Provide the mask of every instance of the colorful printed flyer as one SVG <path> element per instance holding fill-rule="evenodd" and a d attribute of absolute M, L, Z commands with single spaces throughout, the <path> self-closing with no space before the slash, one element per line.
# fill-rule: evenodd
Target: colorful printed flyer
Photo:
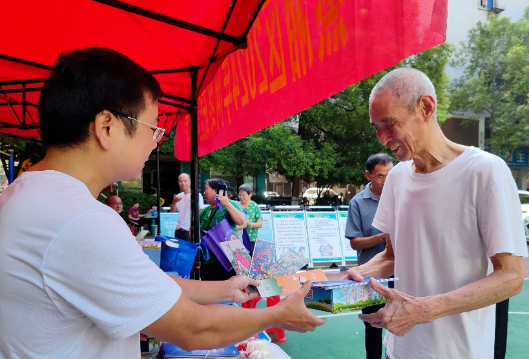
<path fill-rule="evenodd" d="M 295 273 L 309 263 L 308 259 L 303 256 L 297 252 L 292 251 L 288 251 L 275 263 L 270 266 L 264 273 L 261 277 L 262 279 L 277 277 Z"/>
<path fill-rule="evenodd" d="M 219 243 L 221 247 L 224 252 L 238 275 L 248 275 L 250 270 L 250 266 L 251 258 L 249 253 L 242 242 L 237 239 L 233 239 L 235 240 L 230 240 Z"/>
<path fill-rule="evenodd" d="M 286 295 L 297 291 L 305 281 L 310 280 L 314 282 L 317 281 L 327 281 L 327 278 L 321 268 L 312 270 L 271 278 L 261 280 L 261 284 L 257 288 L 262 298 L 277 295 Z"/>
<path fill-rule="evenodd" d="M 267 272 L 270 266 L 275 263 L 275 257 L 276 247 L 275 242 L 267 240 L 261 238 L 257 238 L 255 244 L 254 251 L 251 262 L 250 272 L 249 277 L 256 279 L 264 279 L 264 273 Z"/>

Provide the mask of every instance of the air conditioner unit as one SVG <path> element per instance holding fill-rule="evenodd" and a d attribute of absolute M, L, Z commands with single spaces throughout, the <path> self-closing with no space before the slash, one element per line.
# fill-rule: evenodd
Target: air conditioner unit
<path fill-rule="evenodd" d="M 503 11 L 505 9 L 499 5 L 499 1 L 495 0 L 478 0 L 478 9 L 487 11 L 491 11 L 497 14 Z"/>

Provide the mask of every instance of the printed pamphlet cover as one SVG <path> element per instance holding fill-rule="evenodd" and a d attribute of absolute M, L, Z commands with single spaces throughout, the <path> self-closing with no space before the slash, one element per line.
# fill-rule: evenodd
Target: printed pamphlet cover
<path fill-rule="evenodd" d="M 278 295 L 284 295 L 292 293 L 298 290 L 301 286 L 301 284 L 308 280 L 315 281 L 327 281 L 327 278 L 320 267 L 319 269 L 310 270 L 305 272 L 295 273 L 283 276 L 261 280 L 261 284 L 257 288 L 262 298 Z"/>
<path fill-rule="evenodd" d="M 264 279 L 265 273 L 268 271 L 269 267 L 275 263 L 276 243 L 273 241 L 257 238 L 255 242 L 254 252 L 252 257 L 249 276 L 254 279 Z"/>
<path fill-rule="evenodd" d="M 295 273 L 305 266 L 309 263 L 308 259 L 302 255 L 296 252 L 292 251 L 288 251 L 277 261 L 271 265 L 261 274 L 261 278 L 272 278 L 286 275 L 290 274 Z"/>
<path fill-rule="evenodd" d="M 226 255 L 232 266 L 235 270 L 238 275 L 248 275 L 250 271 L 250 267 L 251 259 L 250 254 L 242 242 L 242 241 L 235 237 L 230 240 L 219 243 L 222 249 Z"/>

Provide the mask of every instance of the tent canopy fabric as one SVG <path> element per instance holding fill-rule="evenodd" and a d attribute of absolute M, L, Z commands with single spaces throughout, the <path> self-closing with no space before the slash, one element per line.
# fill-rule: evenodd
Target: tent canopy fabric
<path fill-rule="evenodd" d="M 246 36 L 262 5 L 265 0 L 218 0 L 184 1 L 162 0 L 153 1 L 139 0 L 118 1 L 114 0 L 53 0 L 47 1 L 22 0 L 3 3 L 0 13 L 0 27 L 4 35 L 0 44 L 0 133 L 24 137 L 39 137 L 37 109 L 40 89 L 54 62 L 61 52 L 93 46 L 108 47 L 123 53 L 153 73 L 160 83 L 166 96 L 161 102 L 160 110 L 162 114 L 176 114 L 180 108 L 187 109 L 194 104 L 193 99 L 205 89 L 226 56 L 237 49 L 246 47 Z M 196 94 L 191 93 L 190 72 L 195 67 L 197 71 Z M 161 116 L 167 131 L 171 129 L 178 116 Z"/>
<path fill-rule="evenodd" d="M 198 109 L 198 155 L 202 156 L 301 111 L 352 84 L 395 64 L 406 57 L 441 43 L 446 39 L 447 0 L 267 0 L 204 0 L 192 2 L 167 0 L 96 0 L 21 0 L 3 3 L 0 13 L 0 26 L 4 35 L 0 44 L 0 133 L 24 137 L 39 137 L 37 109 L 40 88 L 54 61 L 62 51 L 91 46 L 109 47 L 125 54 L 153 73 L 160 83 L 165 95 L 160 104 L 161 119 L 167 134 L 176 124 L 175 156 L 183 161 L 191 158 L 191 123 L 189 111 Z M 197 70 L 196 89 L 192 94 L 191 73 Z"/>
<path fill-rule="evenodd" d="M 198 155 L 201 156 L 298 113 L 355 83 L 396 64 L 404 58 L 444 42 L 446 38 L 447 0 L 304 0 L 276 0 L 265 3 L 248 36 L 248 49 L 231 53 L 223 63 L 213 80 L 199 98 L 198 107 L 199 116 Z M 175 156 L 182 160 L 190 159 L 190 130 L 189 119 L 184 119 L 177 128 L 175 144 Z"/>

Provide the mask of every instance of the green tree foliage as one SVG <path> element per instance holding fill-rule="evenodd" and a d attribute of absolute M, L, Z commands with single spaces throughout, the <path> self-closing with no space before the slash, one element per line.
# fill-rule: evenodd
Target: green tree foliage
<path fill-rule="evenodd" d="M 20 167 L 25 160 L 28 159 L 34 164 L 41 160 L 44 156 L 45 152 L 41 144 L 40 140 L 34 140 L 1 135 L 0 136 L 0 150 L 3 152 L 7 152 L 12 149 L 14 154 L 14 160 L 19 163 L 15 168 L 15 173 L 14 178 L 16 178 L 20 170 Z M 6 176 L 8 173 L 8 166 L 9 156 L 2 153 L 0 157 Z"/>
<path fill-rule="evenodd" d="M 469 31 L 469 39 L 458 52 L 453 64 L 463 69 L 463 75 L 450 86 L 451 107 L 452 110 L 475 116 L 485 115 L 488 132 L 487 142 L 492 153 L 499 154 L 507 160 L 511 157 L 512 153 L 520 143 L 529 142 L 529 103 L 528 99 L 529 87 L 529 8 L 526 8 L 524 17 L 516 22 L 511 22 L 509 18 L 499 18 L 491 15 L 487 22 L 480 22 Z"/>
<path fill-rule="evenodd" d="M 446 118 L 449 101 L 446 95 L 447 78 L 444 68 L 453 50 L 453 46 L 446 43 L 425 51 L 404 60 L 396 66 L 380 72 L 347 88 L 333 96 L 300 113 L 300 134 L 305 140 L 313 142 L 316 148 L 331 147 L 333 154 L 326 153 L 325 161 L 331 158 L 334 163 L 332 171 L 328 173 L 320 172 L 315 178 L 319 186 L 336 184 L 340 183 L 358 185 L 365 184 L 366 180 L 364 173 L 366 160 L 373 153 L 388 151 L 378 142 L 375 133 L 369 125 L 369 96 L 374 85 L 387 73 L 397 67 L 414 67 L 426 73 L 432 81 L 438 95 L 438 117 L 441 122 Z"/>
<path fill-rule="evenodd" d="M 338 184 L 347 184 L 360 185 L 366 182 L 364 173 L 366 160 L 371 154 L 387 150 L 378 141 L 374 132 L 369 125 L 369 96 L 374 84 L 394 67 L 378 73 L 346 89 L 302 112 L 293 119 L 274 125 L 218 150 L 201 158 L 199 166 L 203 169 L 213 168 L 222 173 L 237 177 L 239 186 L 244 175 L 256 176 L 262 173 L 278 172 L 294 182 L 293 194 L 298 194 L 297 179 L 308 182 L 317 181 L 320 187 Z M 444 44 L 408 58 L 395 67 L 410 66 L 423 71 L 432 79 L 438 95 L 438 117 L 440 121 L 446 119 L 449 101 L 445 93 L 447 79 L 444 68 L 454 47 L 448 44 Z"/>

